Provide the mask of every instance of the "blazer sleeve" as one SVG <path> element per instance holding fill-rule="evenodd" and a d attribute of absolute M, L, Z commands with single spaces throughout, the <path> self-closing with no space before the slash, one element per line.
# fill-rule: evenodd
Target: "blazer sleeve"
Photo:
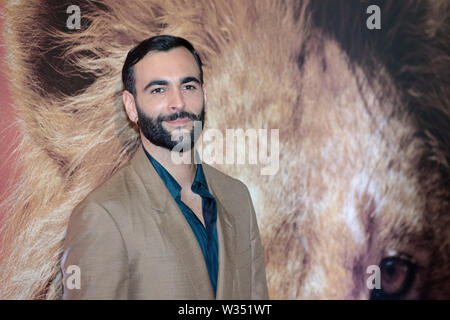
<path fill-rule="evenodd" d="M 251 287 L 251 300 L 268 300 L 268 289 L 267 284 L 265 267 L 264 254 L 255 212 L 251 197 L 249 192 L 246 187 L 247 191 L 249 204 L 251 216 L 250 218 L 251 246 L 251 258 L 252 256 L 251 267 L 252 284 Z"/>
<path fill-rule="evenodd" d="M 89 202 L 80 205 L 74 210 L 70 218 L 65 239 L 63 256 L 61 262 L 63 277 L 63 292 L 62 299 L 128 299 L 128 256 L 124 241 L 117 225 L 107 210 L 98 204 Z"/>

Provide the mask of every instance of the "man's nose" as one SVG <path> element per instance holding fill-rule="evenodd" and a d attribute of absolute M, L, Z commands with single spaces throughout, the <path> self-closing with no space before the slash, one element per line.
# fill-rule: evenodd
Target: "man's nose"
<path fill-rule="evenodd" d="M 170 106 L 171 111 L 177 112 L 182 110 L 185 108 L 185 104 L 184 97 L 182 91 L 177 89 L 173 91 L 172 97 L 171 101 Z"/>

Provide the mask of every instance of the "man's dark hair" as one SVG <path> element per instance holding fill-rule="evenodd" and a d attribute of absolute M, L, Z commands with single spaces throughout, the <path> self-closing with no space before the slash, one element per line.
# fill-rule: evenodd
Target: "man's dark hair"
<path fill-rule="evenodd" d="M 169 51 L 172 49 L 179 47 L 184 47 L 189 50 L 194 57 L 200 70 L 200 80 L 203 84 L 203 72 L 201 59 L 191 43 L 184 38 L 167 35 L 159 35 L 146 39 L 130 50 L 127 55 L 122 71 L 122 78 L 124 89 L 128 91 L 136 97 L 134 66 L 137 63 L 147 55 L 151 51 Z"/>

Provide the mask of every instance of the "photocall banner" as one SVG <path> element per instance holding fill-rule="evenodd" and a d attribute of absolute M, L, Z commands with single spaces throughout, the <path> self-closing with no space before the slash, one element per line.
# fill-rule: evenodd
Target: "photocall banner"
<path fill-rule="evenodd" d="M 449 60 L 450 2 L 424 0 L 396 1 L 208 0 L 187 2 L 182 0 L 78 1 L 15 0 L 2 4 L 2 88 L 2 113 L 9 116 L 1 121 L 2 139 L 2 162 L 13 159 L 20 172 L 8 187 L 2 184 L 0 283 L 0 299 L 58 299 L 62 293 L 60 262 L 67 223 L 73 208 L 129 160 L 139 145 L 138 131 L 127 118 L 122 101 L 121 69 L 128 51 L 139 42 L 154 35 L 169 34 L 186 38 L 196 47 L 204 63 L 204 76 L 207 95 L 206 120 L 198 150 L 203 161 L 244 182 L 249 188 L 254 204 L 263 243 L 270 299 L 450 299 L 450 119 Z M 9 176 L 11 165 L 1 166 L 3 177 Z"/>

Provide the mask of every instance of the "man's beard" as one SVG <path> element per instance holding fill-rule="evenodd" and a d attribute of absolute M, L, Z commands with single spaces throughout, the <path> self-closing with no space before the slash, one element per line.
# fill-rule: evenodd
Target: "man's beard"
<path fill-rule="evenodd" d="M 169 115 L 164 115 L 160 114 L 156 119 L 149 117 L 143 113 L 136 101 L 136 106 L 138 117 L 138 125 L 143 135 L 153 144 L 167 149 L 181 152 L 190 151 L 194 146 L 196 141 L 199 137 L 204 124 L 205 107 L 204 103 L 201 111 L 198 115 L 186 111 L 182 111 Z M 195 122 L 189 133 L 188 131 L 183 129 L 186 132 L 179 132 L 179 136 L 175 136 L 162 126 L 162 121 L 172 121 L 179 118 L 188 118 Z M 194 130 L 196 122 L 194 121 L 201 121 L 201 127 Z M 176 128 L 171 132 L 175 133 L 181 129 Z"/>

